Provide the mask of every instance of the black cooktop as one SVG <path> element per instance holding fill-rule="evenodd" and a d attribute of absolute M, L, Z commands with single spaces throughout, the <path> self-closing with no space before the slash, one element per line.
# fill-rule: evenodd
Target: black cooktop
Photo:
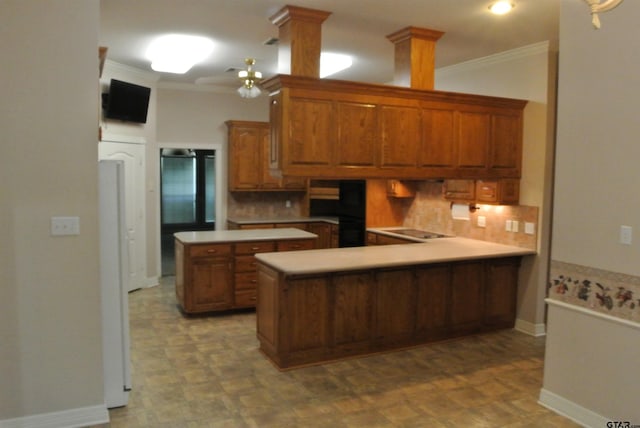
<path fill-rule="evenodd" d="M 451 237 L 448 235 L 415 229 L 394 229 L 392 230 L 388 230 L 388 232 L 423 239 L 431 239 L 438 238 Z"/>

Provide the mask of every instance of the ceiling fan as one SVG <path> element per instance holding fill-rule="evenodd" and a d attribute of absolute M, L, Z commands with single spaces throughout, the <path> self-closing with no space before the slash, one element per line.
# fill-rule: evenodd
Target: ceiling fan
<path fill-rule="evenodd" d="M 241 83 L 241 85 L 238 89 L 239 95 L 244 98 L 254 98 L 260 95 L 261 92 L 258 85 L 262 79 L 262 73 L 253 68 L 256 62 L 255 58 L 245 58 L 245 68 L 228 67 L 225 71 L 225 76 L 211 76 L 198 78 L 195 82 L 197 84 L 212 84 L 231 85 L 233 81 Z"/>

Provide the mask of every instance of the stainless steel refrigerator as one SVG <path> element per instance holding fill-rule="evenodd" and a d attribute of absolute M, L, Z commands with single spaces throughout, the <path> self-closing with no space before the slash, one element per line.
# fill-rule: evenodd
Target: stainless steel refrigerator
<path fill-rule="evenodd" d="M 99 224 L 100 246 L 100 276 L 102 305 L 103 345 L 105 403 L 107 408 L 126 406 L 131 388 L 130 351 L 128 300 L 128 249 L 126 235 L 124 180 L 124 162 L 115 160 L 99 160 Z"/>

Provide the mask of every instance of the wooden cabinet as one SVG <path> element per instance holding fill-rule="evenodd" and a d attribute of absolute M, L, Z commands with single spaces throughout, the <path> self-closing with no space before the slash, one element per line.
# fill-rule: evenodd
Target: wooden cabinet
<path fill-rule="evenodd" d="M 368 231 L 366 237 L 366 245 L 383 245 L 406 244 L 415 243 L 419 241 L 415 241 L 408 239 L 404 239 L 400 237 L 391 236 L 384 234 Z"/>
<path fill-rule="evenodd" d="M 261 350 L 281 369 L 400 348 L 459 336 L 513 327 L 515 320 L 515 308 L 520 257 L 501 258 L 408 266 L 362 271 L 344 271 L 290 276 L 264 264 L 258 263 L 259 297 L 257 311 L 257 330 Z"/>
<path fill-rule="evenodd" d="M 460 179 L 444 180 L 443 192 L 445 199 L 455 201 L 475 201 L 475 189 L 476 189 L 474 180 Z"/>
<path fill-rule="evenodd" d="M 310 232 L 318 236 L 316 243 L 316 248 L 320 249 L 325 248 L 333 248 L 332 243 L 332 224 L 324 222 L 314 222 L 308 224 L 307 229 Z"/>
<path fill-rule="evenodd" d="M 230 309 L 233 305 L 233 274 L 232 261 L 233 253 L 231 244 L 210 244 L 184 245 L 180 242 L 176 242 L 175 248 L 177 264 L 176 277 L 176 296 L 181 307 L 188 313 L 194 313 Z"/>
<path fill-rule="evenodd" d="M 272 93 L 270 113 L 271 129 L 271 168 L 286 176 L 325 178 L 389 178 L 404 179 L 459 178 L 480 179 L 519 178 L 521 173 L 522 139 L 522 111 L 527 101 L 502 98 L 424 90 L 286 75 L 279 75 L 263 82 L 263 86 Z"/>
<path fill-rule="evenodd" d="M 480 180 L 476 181 L 476 201 L 480 203 L 499 204 L 505 205 L 508 204 L 517 204 L 519 200 L 519 193 L 520 181 L 517 179 L 502 179 L 500 180 Z"/>
<path fill-rule="evenodd" d="M 272 176 L 269 166 L 269 153 L 270 127 L 269 123 L 263 122 L 239 121 L 227 121 L 229 153 L 229 191 L 265 191 L 288 190 L 306 190 L 306 180 L 299 178 L 280 178 Z"/>
<path fill-rule="evenodd" d="M 257 299 L 257 265 L 255 254 L 267 252 L 305 250 L 315 248 L 315 237 L 279 240 L 245 241 L 216 244 L 185 244 L 177 239 L 175 243 L 176 269 L 176 298 L 183 311 L 188 314 L 209 312 L 241 308 L 255 307 Z"/>
<path fill-rule="evenodd" d="M 387 185 L 387 196 L 395 198 L 410 198 L 415 197 L 415 186 L 413 182 L 404 181 L 391 179 L 386 181 Z"/>

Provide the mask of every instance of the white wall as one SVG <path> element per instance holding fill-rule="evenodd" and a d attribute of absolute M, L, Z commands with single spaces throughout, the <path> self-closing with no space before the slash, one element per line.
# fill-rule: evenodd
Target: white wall
<path fill-rule="evenodd" d="M 562 0 L 561 5 L 558 116 L 552 249 L 552 265 L 561 270 L 570 269 L 580 276 L 563 277 L 568 283 L 599 284 L 588 300 L 573 295 L 571 286 L 566 293 L 553 287 L 552 299 L 568 299 L 566 306 L 554 303 L 550 307 L 548 342 L 550 346 L 545 357 L 545 371 L 541 401 L 562 413 L 568 414 L 587 426 L 603 426 L 601 421 L 630 420 L 631 424 L 640 424 L 640 412 L 637 404 L 640 393 L 638 370 L 638 348 L 640 325 L 637 320 L 611 323 L 605 311 L 620 319 L 623 312 L 634 314 L 628 302 L 614 301 L 610 308 L 599 304 L 595 293 L 607 294 L 607 286 L 615 300 L 616 280 L 625 281 L 624 287 L 633 292 L 634 307 L 640 295 L 640 241 L 635 236 L 631 246 L 618 243 L 620 225 L 630 225 L 637 231 L 640 226 L 638 188 L 640 174 L 638 170 L 640 123 L 637 118 L 637 105 L 640 94 L 640 56 L 638 26 L 640 18 L 640 1 L 625 1 L 615 9 L 600 16 L 602 27 L 599 31 L 592 28 L 587 6 L 582 1 Z"/>
<path fill-rule="evenodd" d="M 439 90 L 524 99 L 529 101 L 524 111 L 523 160 L 520 194 L 520 204 L 539 207 L 539 225 L 538 256 L 525 258 L 521 270 L 518 302 L 517 327 L 532 334 L 544 333 L 544 304 L 548 267 L 551 213 L 552 175 L 554 137 L 556 52 L 555 41 L 528 46 L 491 56 L 436 70 L 435 88 Z"/>
<path fill-rule="evenodd" d="M 0 139 L 3 153 L 0 157 L 0 333 L 0 421 L 56 412 L 87 412 L 85 422 L 98 422 L 106 415 L 103 392 L 99 273 L 97 150 L 99 102 L 97 53 L 99 20 L 99 0 L 58 0 L 51 2 L 0 0 L 0 63 L 2 68 L 0 107 Z M 50 220 L 51 216 L 79 216 L 81 235 L 57 237 L 50 236 Z"/>

